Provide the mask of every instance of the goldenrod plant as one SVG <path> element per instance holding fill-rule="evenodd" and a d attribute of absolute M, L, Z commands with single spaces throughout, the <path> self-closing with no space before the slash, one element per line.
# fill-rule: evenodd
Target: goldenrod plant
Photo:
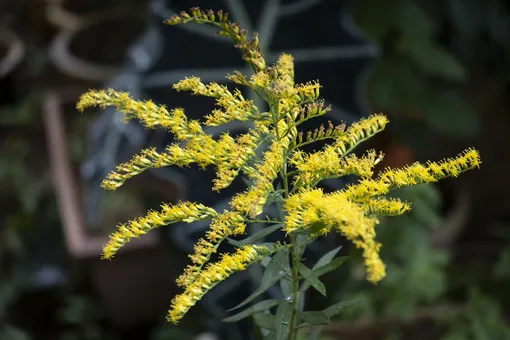
<path fill-rule="evenodd" d="M 250 40 L 238 24 L 229 21 L 227 13 L 192 9 L 166 21 L 170 25 L 193 23 L 214 25 L 219 29 L 218 33 L 231 39 L 253 71 L 250 75 L 235 71 L 226 78 L 239 86 L 253 90 L 267 105 L 267 111 L 245 98 L 239 89 L 232 90 L 217 83 L 202 83 L 199 78 L 190 75 L 173 86 L 176 91 L 188 91 L 195 95 L 214 98 L 218 107 L 201 121 L 188 119 L 183 108 L 168 109 L 149 100 L 141 101 L 131 98 L 129 94 L 110 90 L 92 90 L 82 95 L 77 105 L 80 111 L 95 106 L 102 108 L 112 106 L 124 114 L 127 120 L 136 118 L 149 128 L 163 127 L 174 134 L 176 142 L 160 153 L 154 148 L 146 149 L 108 175 L 102 184 L 105 189 L 115 190 L 130 178 L 152 168 L 167 166 L 188 167 L 194 163 L 203 168 L 215 166 L 217 176 L 211 188 L 218 191 L 228 187 L 236 177 L 243 176 L 249 184 L 248 189 L 232 197 L 229 210 L 218 211 L 199 203 L 183 202 L 176 204 L 163 204 L 160 211 L 149 211 L 147 215 L 119 226 L 103 249 L 103 258 L 112 259 L 120 248 L 128 242 L 157 228 L 178 222 L 211 221 L 209 231 L 197 243 L 190 264 L 176 282 L 184 291 L 172 300 L 167 320 L 176 323 L 211 289 L 231 275 L 255 263 L 263 262 L 266 266 L 260 288 L 235 308 L 247 305 L 279 281 L 284 298 L 264 300 L 225 320 L 233 322 L 251 315 L 269 339 L 295 339 L 299 328 L 310 325 L 325 324 L 351 303 L 343 301 L 322 311 L 302 312 L 299 300 L 310 286 L 326 296 L 326 290 L 319 277 L 339 267 L 344 259 L 335 257 L 339 249 L 328 252 L 311 270 L 302 262 L 302 255 L 307 246 L 317 238 L 332 232 L 340 233 L 362 250 L 367 280 L 375 284 L 385 277 L 386 269 L 379 255 L 381 244 L 376 241 L 376 227 L 380 215 L 400 215 L 411 209 L 409 203 L 386 196 L 391 190 L 435 181 L 478 167 L 481 163 L 478 151 L 469 148 L 456 157 L 439 162 L 417 163 L 402 168 L 387 169 L 374 176 L 374 168 L 384 156 L 372 150 L 360 156 L 351 152 L 360 144 L 383 130 L 389 121 L 383 114 L 376 114 L 351 125 L 321 126 L 312 131 L 299 131 L 303 122 L 326 114 L 331 110 L 319 96 L 321 85 L 316 81 L 295 85 L 293 57 L 283 53 L 274 65 L 269 65 L 264 58 L 256 32 Z M 205 132 L 203 126 L 218 126 L 235 120 L 245 121 L 249 127 L 248 132 L 233 138 L 228 132 L 215 139 Z M 317 186 L 323 180 L 347 175 L 357 175 L 359 180 L 343 189 L 328 194 Z M 265 222 L 267 227 L 243 240 L 233 239 L 246 233 L 247 224 Z M 286 242 L 259 243 L 262 238 L 278 230 L 286 231 Z M 215 263 L 211 258 L 225 240 L 238 248 L 232 254 L 221 254 Z M 261 217 L 267 204 L 276 204 L 280 210 L 279 218 Z M 327 140 L 331 142 L 317 151 L 305 152 L 303 147 L 312 143 Z"/>

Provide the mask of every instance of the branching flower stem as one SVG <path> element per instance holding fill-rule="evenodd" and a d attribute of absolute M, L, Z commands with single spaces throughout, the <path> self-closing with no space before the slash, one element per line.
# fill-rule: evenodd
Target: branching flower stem
<path fill-rule="evenodd" d="M 299 279 L 298 264 L 300 261 L 300 257 L 296 250 L 296 235 L 290 235 L 291 261 L 292 294 L 291 298 L 292 308 L 292 314 L 290 322 L 290 332 L 288 338 L 290 340 L 295 340 L 297 335 L 296 326 L 299 297 Z M 283 166 L 280 172 L 283 184 L 283 198 L 287 199 L 290 195 L 288 175 L 287 170 L 288 150 L 284 150 Z M 276 135 L 279 140 L 283 137 L 279 135 L 278 127 L 278 116 L 273 114 L 274 123 L 276 130 Z M 279 209 L 283 209 L 283 206 L 279 205 Z M 277 107 L 273 110 L 277 111 Z"/>
<path fill-rule="evenodd" d="M 238 24 L 229 21 L 227 12 L 193 8 L 167 20 L 166 24 L 175 25 L 190 23 L 211 24 L 219 29 L 218 34 L 231 38 L 255 73 L 248 77 L 237 71 L 226 78 L 253 91 L 269 105 L 269 112 L 261 113 L 252 100 L 246 100 L 238 88 L 233 92 L 226 86 L 213 82 L 205 84 L 196 76 L 187 77 L 172 87 L 177 90 L 215 99 L 217 108 L 203 122 L 187 118 L 183 108 L 168 109 L 149 100 L 143 101 L 133 99 L 129 94 L 112 90 L 91 90 L 80 97 L 77 107 L 80 111 L 90 107 L 115 107 L 128 120 L 136 118 L 149 128 L 163 127 L 173 134 L 180 144 L 170 144 L 165 152 L 158 152 L 153 148 L 146 149 L 108 175 L 103 185 L 107 190 L 116 190 L 127 180 L 151 168 L 170 166 L 186 167 L 196 165 L 202 168 L 214 166 L 217 172 L 212 188 L 217 191 L 229 187 L 237 177 L 246 176 L 249 188 L 233 197 L 230 210 L 217 211 L 200 203 L 188 202 L 162 205 L 161 211 L 149 211 L 146 215 L 119 226 L 104 248 L 103 257 L 110 259 L 128 242 L 158 228 L 171 224 L 211 220 L 210 228 L 196 244 L 190 256 L 192 263 L 176 281 L 183 291 L 172 299 L 167 319 L 176 325 L 185 315 L 210 290 L 230 276 L 270 257 L 264 275 L 271 280 L 262 279 L 263 286 L 234 309 L 243 307 L 268 289 L 265 285 L 292 280 L 292 287 L 284 286 L 285 300 L 267 300 L 256 308 L 257 313 L 266 313 L 278 305 L 272 334 L 279 340 L 296 340 L 300 323 L 311 321 L 310 313 L 301 315 L 300 297 L 310 285 L 325 295 L 325 287 L 316 279 L 314 271 L 300 262 L 307 245 L 317 238 L 332 232 L 338 232 L 363 252 L 367 281 L 376 284 L 386 276 L 386 267 L 379 254 L 382 245 L 376 240 L 376 227 L 379 222 L 378 216 L 398 216 L 410 210 L 410 204 L 387 196 L 392 190 L 453 177 L 480 166 L 481 160 L 477 150 L 470 148 L 455 157 L 438 162 L 416 163 L 406 167 L 384 170 L 374 177 L 374 168 L 384 157 L 373 150 L 362 156 L 350 154 L 359 144 L 385 129 L 388 119 L 380 113 L 363 119 L 346 128 L 344 124 L 325 127 L 321 124 L 317 129 L 307 132 L 305 140 L 299 125 L 311 118 L 322 116 L 331 110 L 320 97 L 318 80 L 295 85 L 293 57 L 284 53 L 273 66 L 266 64 L 256 32 L 251 40 Z M 266 231 L 237 243 L 235 251 L 221 253 L 216 261 L 211 260 L 223 241 L 246 234 L 246 225 L 252 223 L 273 224 Z M 217 139 L 205 132 L 204 127 L 223 125 L 235 121 L 252 122 L 249 133 L 234 137 L 225 132 Z M 359 180 L 343 189 L 328 193 L 317 187 L 318 183 L 328 178 L 338 178 L 355 174 Z M 290 241 L 258 244 L 259 236 L 267 235 L 280 227 L 286 232 Z M 335 140 L 320 151 L 305 152 L 301 147 L 328 138 Z M 278 218 L 262 217 L 266 205 L 277 203 Z M 253 306 L 224 320 L 233 323 L 251 315 Z M 328 308 L 324 312 L 328 318 L 339 314 Z M 299 291 L 300 280 L 305 280 L 305 290 Z M 267 150 L 258 149 L 262 144 L 270 144 Z"/>

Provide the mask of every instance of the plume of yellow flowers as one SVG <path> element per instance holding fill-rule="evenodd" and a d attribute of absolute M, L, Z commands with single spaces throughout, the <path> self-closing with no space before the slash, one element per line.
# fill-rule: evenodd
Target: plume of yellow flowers
<path fill-rule="evenodd" d="M 107 190 L 115 190 L 130 178 L 150 168 L 169 166 L 187 167 L 195 163 L 201 167 L 214 166 L 218 175 L 213 184 L 214 191 L 226 188 L 237 176 L 244 175 L 254 183 L 245 191 L 232 198 L 230 211 L 218 212 L 199 203 L 182 202 L 175 205 L 163 205 L 160 212 L 151 211 L 145 216 L 119 226 L 103 249 L 103 258 L 111 259 L 126 242 L 156 228 L 177 222 L 191 222 L 211 219 L 210 230 L 196 244 L 194 254 L 190 255 L 192 263 L 176 281 L 185 291 L 173 299 L 168 316 L 169 321 L 177 323 L 196 302 L 210 289 L 236 271 L 240 271 L 276 251 L 260 245 L 244 245 L 232 254 L 223 254 L 217 262 L 210 263 L 211 256 L 227 237 L 244 234 L 246 225 L 262 213 L 270 195 L 275 192 L 275 181 L 283 184 L 284 229 L 290 237 L 297 232 L 308 231 L 313 237 L 333 232 L 340 232 L 357 247 L 362 249 L 369 281 L 376 283 L 385 277 L 385 266 L 379 256 L 380 243 L 376 242 L 376 229 L 379 215 L 400 215 L 410 210 L 410 203 L 384 197 L 393 189 L 435 181 L 478 167 L 481 162 L 478 151 L 470 148 L 454 158 L 425 164 L 416 163 L 400 169 L 387 169 L 374 177 L 373 169 L 384 157 L 372 150 L 360 157 L 350 153 L 361 143 L 383 130 L 389 121 L 383 114 L 376 114 L 351 125 L 323 126 L 305 133 L 298 130 L 300 124 L 312 118 L 324 115 L 332 109 L 319 98 L 321 85 L 316 81 L 300 84 L 294 83 L 294 63 L 291 55 L 282 54 L 274 65 L 268 65 L 263 57 L 256 34 L 248 41 L 247 32 L 228 20 L 228 13 L 198 10 L 194 8 L 166 21 L 167 24 L 174 25 L 192 22 L 217 26 L 219 34 L 231 38 L 254 73 L 248 76 L 236 71 L 226 77 L 236 84 L 253 91 L 268 104 L 269 110 L 265 112 L 256 106 L 253 101 L 245 99 L 239 89 L 231 90 L 226 86 L 215 83 L 203 84 L 199 78 L 190 76 L 174 85 L 175 90 L 213 98 L 218 108 L 204 118 L 204 122 L 188 119 L 183 108 L 168 109 L 151 101 L 134 100 L 129 94 L 112 90 L 92 90 L 82 95 L 77 105 L 80 111 L 95 106 L 102 108 L 112 106 L 124 114 L 126 120 L 136 118 L 149 128 L 161 127 L 170 131 L 179 143 L 171 144 L 161 153 L 149 147 L 109 174 L 102 184 Z M 253 125 L 246 134 L 233 138 L 226 132 L 216 139 L 204 132 L 202 126 L 218 126 L 234 120 L 251 121 Z M 358 182 L 334 193 L 325 193 L 316 187 L 321 180 L 355 174 L 360 177 Z M 307 153 L 302 150 L 302 146 L 328 139 L 332 142 L 319 151 Z M 261 158 L 256 155 L 262 146 L 266 147 Z M 293 247 L 293 242 L 282 246 Z"/>

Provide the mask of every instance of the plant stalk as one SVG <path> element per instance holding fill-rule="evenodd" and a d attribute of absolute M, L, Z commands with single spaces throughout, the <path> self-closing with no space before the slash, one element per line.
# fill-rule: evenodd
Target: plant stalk
<path fill-rule="evenodd" d="M 299 281 L 298 264 L 300 260 L 298 255 L 295 250 L 296 248 L 296 238 L 293 234 L 291 237 L 291 256 L 292 260 L 291 267 L 291 272 L 293 288 L 292 299 L 292 314 L 289 326 L 290 326 L 290 330 L 288 340 L 295 340 L 297 335 L 296 328 L 297 317 L 299 298 Z M 283 194 L 286 199 L 289 195 L 289 189 L 287 167 L 287 155 L 284 155 L 284 161 L 283 166 L 281 174 L 283 180 L 284 192 Z"/>

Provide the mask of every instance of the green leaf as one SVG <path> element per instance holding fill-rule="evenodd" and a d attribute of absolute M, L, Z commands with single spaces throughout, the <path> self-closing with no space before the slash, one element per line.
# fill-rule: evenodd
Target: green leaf
<path fill-rule="evenodd" d="M 429 16 L 416 2 L 405 1 L 399 5 L 397 12 L 396 24 L 397 24 L 401 31 L 408 35 L 419 38 L 432 36 L 435 32 L 435 24 L 434 19 Z"/>
<path fill-rule="evenodd" d="M 228 237 L 226 238 L 227 242 L 236 247 L 240 247 L 243 245 L 238 241 L 229 237 Z"/>
<path fill-rule="evenodd" d="M 319 279 L 314 272 L 301 263 L 297 263 L 299 264 L 297 266 L 299 271 L 303 278 L 307 280 L 312 286 L 324 296 L 326 296 L 326 289 L 324 285 Z"/>
<path fill-rule="evenodd" d="M 327 264 L 318 268 L 314 270 L 313 271 L 316 277 L 319 277 L 337 269 L 338 268 L 350 257 L 346 256 L 343 256 L 345 257 L 340 257 L 336 258 Z M 306 280 L 300 289 L 300 291 L 304 291 L 308 289 L 311 284 L 312 283 L 307 280 Z"/>
<path fill-rule="evenodd" d="M 276 340 L 286 340 L 290 330 L 290 321 L 292 316 L 293 306 L 292 302 L 283 300 L 277 309 L 275 317 Z"/>
<path fill-rule="evenodd" d="M 327 314 L 329 318 L 331 318 L 341 313 L 345 310 L 357 304 L 359 302 L 355 301 L 344 301 L 337 303 L 323 310 L 323 312 Z"/>
<path fill-rule="evenodd" d="M 438 45 L 434 45 L 432 41 L 424 39 L 417 39 L 412 36 L 404 36 L 400 39 L 398 49 L 412 59 L 414 63 L 424 71 L 443 78 L 450 81 L 466 81 L 468 76 L 466 68 L 452 55 Z"/>
<path fill-rule="evenodd" d="M 226 318 L 221 321 L 228 322 L 235 322 L 257 313 L 263 312 L 277 305 L 281 301 L 277 299 L 269 299 L 260 302 L 254 305 L 235 315 Z"/>
<path fill-rule="evenodd" d="M 435 208 L 439 208 L 442 202 L 442 198 L 441 193 L 436 183 L 428 183 L 414 187 L 412 187 L 417 189 L 416 194 L 428 204 Z"/>
<path fill-rule="evenodd" d="M 264 246 L 268 248 L 270 252 L 274 252 L 275 247 L 275 243 L 273 242 L 265 242 L 263 243 L 256 243 L 256 245 L 260 246 Z M 245 245 L 236 240 L 227 237 L 227 242 L 236 247 L 241 247 Z"/>
<path fill-rule="evenodd" d="M 260 313 L 253 315 L 253 319 L 256 325 L 261 328 L 263 329 L 270 330 L 275 330 L 275 316 L 269 313 Z"/>
<path fill-rule="evenodd" d="M 308 231 L 301 233 L 296 233 L 295 236 L 295 241 L 294 256 L 299 259 L 305 251 L 306 247 L 310 242 L 310 233 L 311 232 Z"/>
<path fill-rule="evenodd" d="M 349 259 L 349 256 L 345 256 L 341 257 L 338 257 L 331 261 L 330 263 L 323 266 L 314 270 L 314 273 L 319 277 L 337 269 L 338 268 Z"/>
<path fill-rule="evenodd" d="M 327 264 L 331 262 L 336 255 L 340 250 L 343 247 L 341 246 L 338 247 L 328 252 L 319 259 L 312 269 L 314 270 Z"/>
<path fill-rule="evenodd" d="M 298 320 L 307 324 L 316 325 L 324 325 L 329 324 L 330 320 L 328 314 L 324 312 L 318 311 L 309 311 L 305 312 L 302 312 L 298 313 Z"/>
<path fill-rule="evenodd" d="M 19 340 L 28 340 L 32 339 L 32 337 L 22 329 L 9 325 L 3 325 L 1 330 L 0 331 L 0 339 Z"/>
<path fill-rule="evenodd" d="M 240 304 L 229 310 L 230 311 L 237 309 L 247 304 L 266 291 L 277 282 L 290 271 L 289 262 L 289 252 L 288 248 L 281 248 L 272 258 L 265 270 L 262 278 L 260 287 Z"/>
<path fill-rule="evenodd" d="M 464 137 L 471 136 L 477 132 L 479 124 L 476 113 L 472 106 L 470 105 L 458 95 L 452 91 L 436 91 L 431 93 L 427 105 L 424 110 L 424 116 L 425 122 L 429 127 L 437 132 L 458 137 Z"/>
<path fill-rule="evenodd" d="M 250 236 L 242 240 L 236 242 L 241 245 L 249 244 L 253 244 L 262 239 L 266 236 L 276 231 L 277 230 L 281 229 L 282 224 L 277 224 L 264 228 Z"/>
<path fill-rule="evenodd" d="M 422 199 L 417 199 L 412 202 L 413 208 L 411 212 L 413 217 L 415 218 L 417 222 L 422 224 L 425 228 L 433 228 L 439 225 L 441 219 L 439 214 L 439 210 L 432 206 L 427 202 Z"/>
<path fill-rule="evenodd" d="M 381 43 L 394 26 L 396 13 L 396 9 L 400 6 L 400 1 L 396 0 L 381 1 L 377 0 L 360 0 L 353 2 L 353 16 L 357 25 L 371 40 Z M 384 16 L 380 14 L 384 12 Z"/>
<path fill-rule="evenodd" d="M 284 297 L 288 297 L 292 295 L 293 291 L 293 283 L 290 275 L 286 275 L 288 276 L 284 276 L 280 281 L 280 286 L 282 293 Z"/>
<path fill-rule="evenodd" d="M 426 100 L 425 96 L 427 92 L 422 79 L 418 76 L 407 58 L 399 58 L 392 56 L 391 58 L 382 60 L 377 63 L 373 71 L 367 86 L 367 92 L 372 103 L 379 108 L 399 112 L 408 112 L 412 110 L 416 110 L 424 105 Z"/>

